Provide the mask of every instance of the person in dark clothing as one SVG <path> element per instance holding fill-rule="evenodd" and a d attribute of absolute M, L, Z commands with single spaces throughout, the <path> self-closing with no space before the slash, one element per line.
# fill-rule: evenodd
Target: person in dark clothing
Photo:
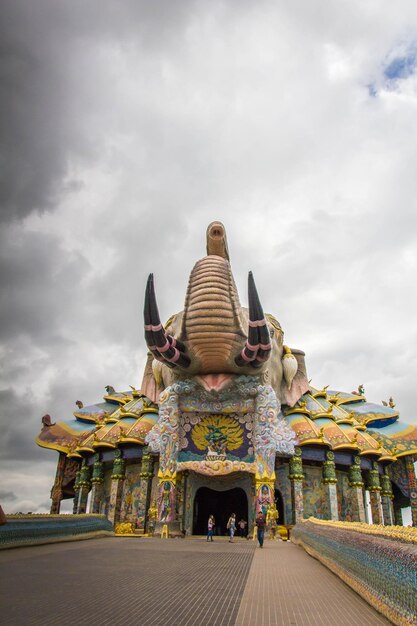
<path fill-rule="evenodd" d="M 263 548 L 264 539 L 265 527 L 266 522 L 265 521 L 265 516 L 261 513 L 259 513 L 256 518 L 257 536 L 260 548 Z"/>

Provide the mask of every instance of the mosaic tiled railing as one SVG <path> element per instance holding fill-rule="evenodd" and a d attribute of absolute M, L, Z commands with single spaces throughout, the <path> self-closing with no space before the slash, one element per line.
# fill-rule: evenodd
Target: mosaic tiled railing
<path fill-rule="evenodd" d="M 380 612 L 395 624 L 403 626 L 417 626 L 417 529 L 394 526 L 382 526 L 345 522 L 333 522 L 310 518 L 296 525 L 291 532 L 291 541 L 303 547 L 311 555 L 319 560 L 350 586 Z"/>
<path fill-rule="evenodd" d="M 61 515 L 35 514 L 25 515 L 17 514 L 7 516 L 7 523 L 0 526 L 0 549 L 57 542 L 108 536 L 114 536 L 112 525 L 104 515 Z"/>

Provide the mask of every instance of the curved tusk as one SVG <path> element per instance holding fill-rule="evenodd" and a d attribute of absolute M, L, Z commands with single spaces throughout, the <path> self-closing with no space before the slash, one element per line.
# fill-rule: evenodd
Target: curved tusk
<path fill-rule="evenodd" d="M 177 340 L 166 332 L 161 322 L 157 305 L 154 287 L 153 274 L 149 274 L 145 293 L 144 314 L 144 319 L 145 339 L 148 347 L 156 359 L 164 363 L 171 368 L 178 366 L 186 368 L 190 365 L 190 358 L 185 354 L 186 346 L 181 342 Z"/>
<path fill-rule="evenodd" d="M 236 366 L 242 367 L 248 364 L 255 368 L 261 367 L 263 363 L 267 361 L 270 355 L 272 347 L 267 324 L 260 301 L 256 288 L 252 272 L 249 272 L 248 279 L 249 320 L 248 338 L 243 349 L 235 359 Z"/>

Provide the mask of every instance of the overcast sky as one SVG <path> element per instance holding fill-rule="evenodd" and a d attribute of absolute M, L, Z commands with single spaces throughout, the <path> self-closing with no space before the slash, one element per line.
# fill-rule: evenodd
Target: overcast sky
<path fill-rule="evenodd" d="M 188 276 L 194 262 L 205 254 L 205 229 L 212 220 L 221 220 L 226 226 L 232 265 L 242 304 L 246 304 L 247 272 L 252 269 L 265 310 L 279 317 L 288 345 L 305 350 L 312 384 L 350 391 L 363 382 L 368 400 L 379 402 L 393 396 L 403 420 L 417 423 L 415 399 L 417 318 L 416 274 L 417 260 L 417 3 L 411 0 L 385 1 L 230 1 L 2 0 L 0 11 L 1 60 L 0 247 L 1 279 L 1 471 L 0 502 L 6 511 L 48 510 L 57 452 L 39 449 L 34 442 L 46 412 L 56 421 L 71 415 L 77 399 L 87 404 L 100 400 L 108 383 L 120 390 L 140 384 L 145 353 L 142 325 L 143 291 L 148 273 L 153 270 L 162 318 L 182 309 Z"/>

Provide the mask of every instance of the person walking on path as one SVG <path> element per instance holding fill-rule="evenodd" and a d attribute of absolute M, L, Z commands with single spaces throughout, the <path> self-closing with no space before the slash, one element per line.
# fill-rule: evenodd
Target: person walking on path
<path fill-rule="evenodd" d="M 215 519 L 213 515 L 210 515 L 208 521 L 208 528 L 207 541 L 213 541 L 213 536 L 215 523 Z"/>
<path fill-rule="evenodd" d="M 235 513 L 232 513 L 230 517 L 229 518 L 227 525 L 227 530 L 229 531 L 229 535 L 230 537 L 229 542 L 234 542 L 233 539 L 235 533 L 236 527 L 236 518 Z"/>
<path fill-rule="evenodd" d="M 240 535 L 243 539 L 246 535 L 246 529 L 247 523 L 243 518 L 239 521 L 238 526 L 240 531 Z"/>
<path fill-rule="evenodd" d="M 259 544 L 259 548 L 263 548 L 264 539 L 265 527 L 265 518 L 264 516 L 260 511 L 257 516 L 255 521 L 257 529 L 257 537 Z"/>

